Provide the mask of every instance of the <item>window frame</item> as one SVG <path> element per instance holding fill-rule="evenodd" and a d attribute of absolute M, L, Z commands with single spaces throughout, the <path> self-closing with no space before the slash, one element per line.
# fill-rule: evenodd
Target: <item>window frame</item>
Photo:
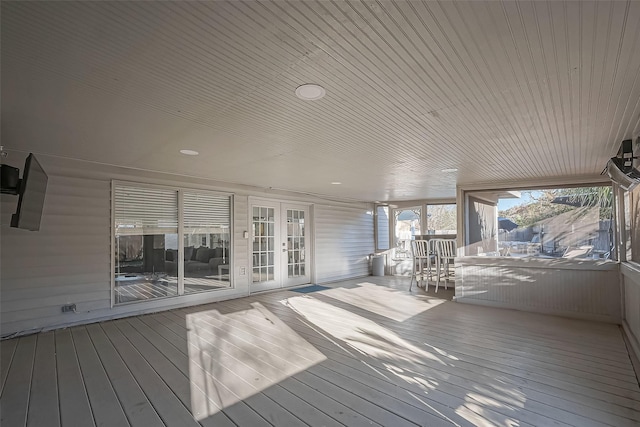
<path fill-rule="evenodd" d="M 380 252 L 387 251 L 391 249 L 391 215 L 389 214 L 393 209 L 387 204 L 374 204 L 374 231 L 375 251 Z M 387 224 L 386 228 L 387 232 L 387 247 L 385 248 L 379 246 L 380 231 L 379 222 L 378 208 L 387 208 Z"/>
<path fill-rule="evenodd" d="M 231 250 L 229 252 L 229 288 L 221 288 L 221 290 L 235 289 L 235 284 L 232 265 L 234 261 L 233 252 L 235 245 L 234 193 L 195 186 L 181 186 L 112 179 L 110 191 L 111 202 L 110 227 L 110 271 L 111 293 L 111 308 L 119 307 L 134 304 L 147 304 L 159 300 L 188 298 L 197 294 L 184 292 L 184 192 L 201 193 L 216 196 L 229 197 L 229 238 Z M 178 225 L 177 229 L 178 239 L 178 294 L 174 296 L 166 296 L 143 300 L 115 303 L 115 274 L 116 262 L 115 258 L 116 236 L 115 222 L 116 206 L 116 199 L 115 195 L 117 186 L 123 186 L 176 191 L 178 206 Z"/>
<path fill-rule="evenodd" d="M 423 235 L 429 235 L 429 224 L 428 207 L 431 206 L 450 205 L 455 206 L 456 229 L 454 233 L 442 233 L 440 234 L 435 231 L 434 235 L 449 236 L 458 236 L 458 222 L 459 208 L 457 203 L 455 200 L 451 202 L 429 202 L 427 201 L 424 205 L 424 230 Z"/>
<path fill-rule="evenodd" d="M 502 185 L 489 188 L 479 186 L 459 187 L 458 192 L 457 201 L 463 204 L 463 208 L 458 210 L 458 217 L 459 223 L 463 228 L 458 230 L 457 239 L 460 249 L 459 254 L 463 257 L 472 257 L 478 255 L 468 253 L 469 223 L 469 197 L 476 197 L 482 199 L 486 193 L 495 193 L 517 191 L 529 191 L 597 187 L 610 187 L 612 190 L 612 210 L 611 217 L 613 233 L 613 247 L 610 259 L 598 260 L 587 258 L 580 258 L 580 262 L 620 262 L 620 252 L 618 249 L 621 239 L 618 229 L 619 219 L 617 212 L 619 212 L 618 199 L 616 192 L 617 186 L 610 181 L 603 182 L 593 181 L 582 181 L 578 180 L 574 182 L 564 183 L 557 181 L 549 182 L 541 184 L 537 183 L 533 185 L 519 184 L 512 186 Z M 486 258 L 499 259 L 503 259 L 506 257 L 498 256 L 489 256 Z"/>
<path fill-rule="evenodd" d="M 400 239 L 396 235 L 396 218 L 400 214 L 396 215 L 397 211 L 415 210 L 419 210 L 420 213 L 418 215 L 419 218 L 420 232 L 419 234 L 414 234 L 414 236 L 418 236 L 422 235 L 422 231 L 424 220 L 424 204 L 413 204 L 408 206 L 399 206 L 391 208 L 390 223 L 390 243 L 391 249 L 395 250 L 394 257 L 397 256 L 398 250 L 402 251 L 399 244 Z M 410 248 L 404 248 L 405 251 L 410 251 Z"/>

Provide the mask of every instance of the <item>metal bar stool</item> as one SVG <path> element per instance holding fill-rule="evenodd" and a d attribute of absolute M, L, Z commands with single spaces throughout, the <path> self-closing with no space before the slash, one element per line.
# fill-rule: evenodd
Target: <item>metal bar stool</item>
<path fill-rule="evenodd" d="M 423 282 L 424 278 L 424 270 L 425 266 L 429 270 L 428 277 L 429 279 L 431 261 L 429 251 L 429 242 L 425 240 L 411 240 L 412 266 L 412 272 L 409 291 L 411 291 L 414 278 L 418 287 L 419 287 L 417 280 L 418 270 L 420 275 L 420 282 Z M 428 280 L 427 285 L 428 287 Z"/>
<path fill-rule="evenodd" d="M 439 239 L 436 244 L 437 257 L 436 260 L 436 275 L 437 273 L 436 292 L 437 292 L 439 286 L 442 270 L 443 265 L 445 269 L 445 289 L 449 289 L 447 285 L 449 277 L 449 268 L 454 262 L 456 255 L 456 242 L 452 239 Z"/>

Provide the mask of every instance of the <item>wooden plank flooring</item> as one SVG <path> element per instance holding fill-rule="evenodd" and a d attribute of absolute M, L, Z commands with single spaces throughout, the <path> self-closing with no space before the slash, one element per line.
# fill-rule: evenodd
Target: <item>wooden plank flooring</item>
<path fill-rule="evenodd" d="M 374 277 L 334 284 L 327 290 L 307 294 L 286 291 L 60 330 L 0 342 L 0 425 L 7 426 L 407 426 L 640 426 L 640 391 L 619 326 L 449 302 L 452 291 L 408 292 L 409 279 Z"/>

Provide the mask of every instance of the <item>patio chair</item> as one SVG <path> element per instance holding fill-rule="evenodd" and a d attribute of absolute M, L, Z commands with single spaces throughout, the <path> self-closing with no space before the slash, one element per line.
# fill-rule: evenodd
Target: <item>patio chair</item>
<path fill-rule="evenodd" d="M 424 288 L 428 290 L 428 284 L 431 274 L 431 261 L 432 254 L 429 250 L 429 241 L 423 240 L 412 240 L 411 243 L 412 265 L 412 273 L 409 290 L 411 291 L 414 278 L 418 287 L 420 287 L 417 280 L 418 272 L 420 275 L 420 282 L 424 282 L 424 269 L 426 268 L 428 272 L 427 275 L 427 283 Z"/>
<path fill-rule="evenodd" d="M 445 284 L 445 289 L 448 289 L 448 282 L 450 275 L 449 269 L 452 264 L 453 266 L 456 255 L 456 242 L 452 239 L 439 239 L 436 243 L 436 250 L 437 254 L 436 261 L 436 273 L 437 277 L 436 286 L 436 291 L 437 293 L 442 273 L 442 269 L 444 266 Z"/>

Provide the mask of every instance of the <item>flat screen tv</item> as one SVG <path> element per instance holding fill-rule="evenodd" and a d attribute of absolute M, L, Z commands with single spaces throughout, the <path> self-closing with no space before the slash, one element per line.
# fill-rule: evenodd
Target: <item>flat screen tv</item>
<path fill-rule="evenodd" d="M 29 154 L 26 160 L 22 179 L 20 182 L 18 196 L 19 196 L 16 213 L 12 215 L 10 226 L 33 231 L 38 231 L 40 226 L 48 178 L 46 173 L 33 154 Z"/>

